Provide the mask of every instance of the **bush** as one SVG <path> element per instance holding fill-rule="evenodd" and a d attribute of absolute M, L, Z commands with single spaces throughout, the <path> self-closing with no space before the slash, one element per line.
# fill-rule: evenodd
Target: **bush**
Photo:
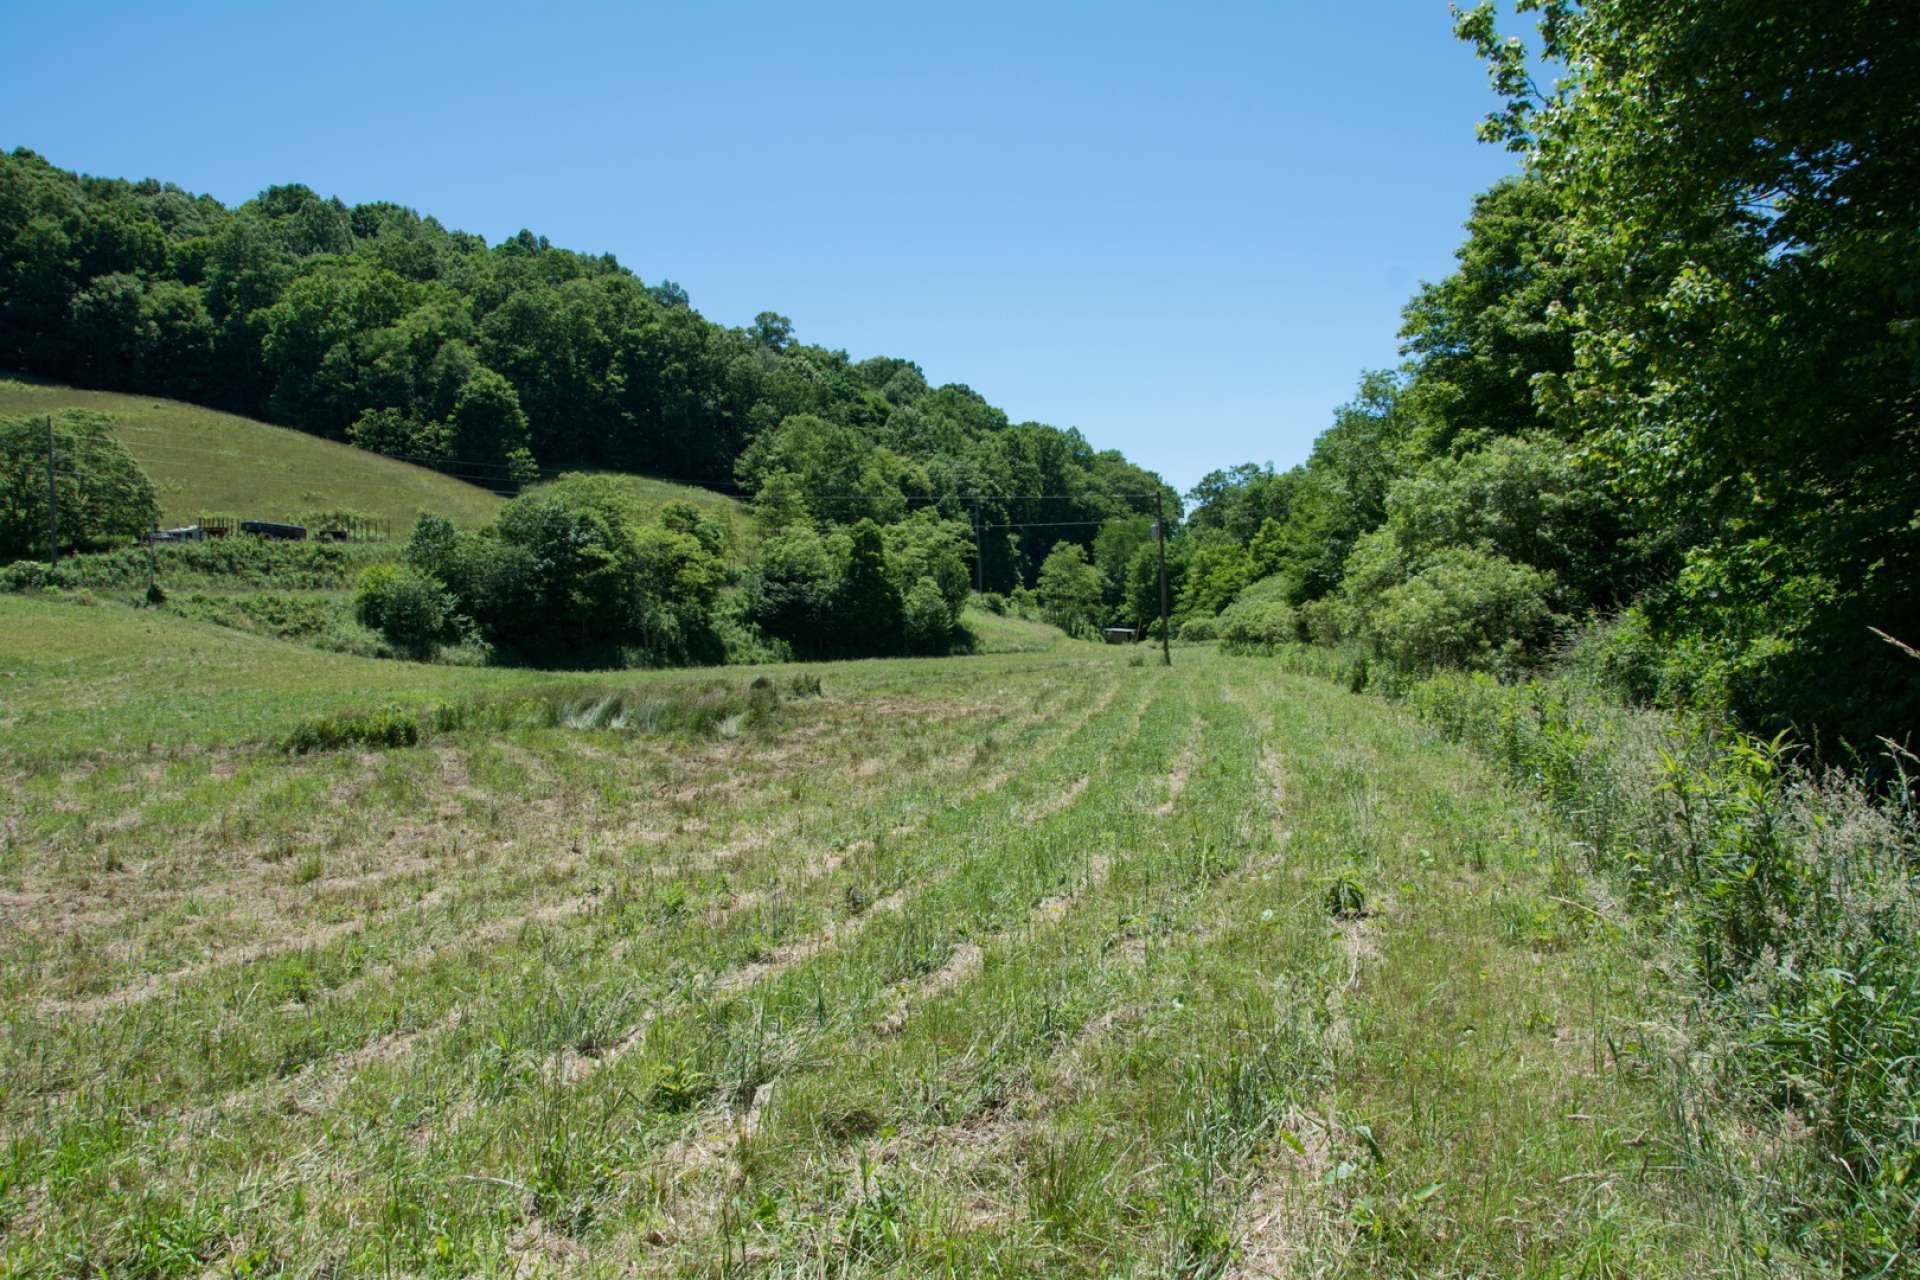
<path fill-rule="evenodd" d="M 362 573 L 355 598 L 355 615 L 362 624 L 377 631 L 401 654 L 421 660 L 430 660 L 440 644 L 457 637 L 450 595 L 437 580 L 409 566 L 388 563 L 372 565 Z"/>
<path fill-rule="evenodd" d="M 1442 666 L 1513 674 L 1523 665 L 1529 653 L 1546 639 L 1556 620 L 1547 603 L 1553 582 L 1549 574 L 1473 548 L 1449 548 L 1437 554 L 1427 568 L 1383 593 L 1362 624 L 1376 653 L 1406 671 L 1428 671 Z"/>
<path fill-rule="evenodd" d="M 1292 586 L 1291 580 L 1274 574 L 1247 587 L 1216 621 L 1215 628 L 1225 652 L 1243 654 L 1269 654 L 1302 638 L 1298 614 L 1287 602 Z"/>
<path fill-rule="evenodd" d="M 1675 695 L 1660 649 L 1643 614 L 1631 607 L 1610 619 L 1591 622 L 1569 641 L 1559 657 L 1558 665 L 1563 677 L 1605 698 L 1630 706 L 1673 705 L 1686 700 Z"/>
<path fill-rule="evenodd" d="M 64 561 L 56 568 L 46 562 L 22 560 L 0 567 L 0 590 L 15 592 L 46 590 L 74 589 L 82 585 L 83 577 L 69 561 Z"/>
<path fill-rule="evenodd" d="M 376 544 L 346 544 L 282 542 L 250 537 L 231 537 L 200 542 L 161 544 L 151 549 L 162 582 L 170 588 L 323 590 L 351 588 L 363 566 L 392 559 L 393 548 Z M 151 568 L 148 548 L 128 547 L 114 550 L 63 557 L 56 575 L 43 562 L 21 561 L 0 568 L 0 591 L 47 587 L 83 587 L 103 591 L 145 591 Z"/>
<path fill-rule="evenodd" d="M 1187 643 L 1198 643 L 1212 641 L 1219 638 L 1218 620 L 1211 616 L 1204 616 L 1189 619 L 1180 625 L 1177 634 L 1178 639 Z"/>
<path fill-rule="evenodd" d="M 416 745 L 422 737 L 421 724 L 417 716 L 396 706 L 390 706 L 377 712 L 345 712 L 302 720 L 284 742 L 285 749 L 295 754 L 352 747 L 395 748 Z"/>
<path fill-rule="evenodd" d="M 1242 601 L 1230 606 L 1218 621 L 1218 631 L 1223 651 L 1238 654 L 1270 654 L 1281 646 L 1295 642 L 1298 638 L 1297 616 L 1289 606 L 1279 601 Z"/>
<path fill-rule="evenodd" d="M 930 577 L 922 577 L 906 594 L 902 605 L 904 631 L 910 648 L 919 653 L 937 653 L 946 650 L 954 619 L 940 585 Z"/>

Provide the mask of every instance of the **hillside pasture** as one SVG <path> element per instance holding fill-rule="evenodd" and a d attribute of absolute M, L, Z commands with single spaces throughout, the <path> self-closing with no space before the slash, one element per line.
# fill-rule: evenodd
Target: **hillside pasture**
<path fill-rule="evenodd" d="M 489 522 L 505 499 L 481 485 L 298 431 L 178 401 L 75 388 L 14 375 L 0 375 L 0 417 L 85 409 L 112 415 L 120 426 L 116 434 L 154 482 L 164 524 L 187 524 L 206 514 L 234 515 L 247 519 L 293 521 L 314 510 L 349 509 L 386 522 L 402 538 L 421 513 L 438 513 L 467 528 Z"/>

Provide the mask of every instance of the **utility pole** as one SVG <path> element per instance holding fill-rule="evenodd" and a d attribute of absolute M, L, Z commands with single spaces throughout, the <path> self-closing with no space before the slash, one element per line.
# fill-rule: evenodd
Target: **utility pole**
<path fill-rule="evenodd" d="M 55 438 L 53 417 L 50 413 L 46 418 L 47 469 L 47 491 L 49 507 L 49 560 L 51 568 L 57 569 L 59 559 L 57 511 L 57 498 L 55 468 Z"/>
<path fill-rule="evenodd" d="M 1163 665 L 1171 667 L 1168 612 L 1168 593 L 1165 556 L 1165 530 L 1162 492 L 1156 488 L 1156 522 L 1154 528 L 1158 549 L 1161 626 L 1163 651 Z"/>

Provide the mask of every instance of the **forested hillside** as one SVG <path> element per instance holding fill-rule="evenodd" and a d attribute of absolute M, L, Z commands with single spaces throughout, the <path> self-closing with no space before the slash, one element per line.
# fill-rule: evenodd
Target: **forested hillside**
<path fill-rule="evenodd" d="M 1477 199 L 1453 275 L 1421 289 L 1404 310 L 1402 368 L 1369 374 L 1303 465 L 1284 472 L 1249 465 L 1209 475 L 1175 557 L 1181 575 L 1179 626 L 1254 648 L 1303 638 L 1350 646 L 1380 667 L 1407 673 L 1457 665 L 1514 675 L 1579 637 L 1592 667 L 1625 697 L 1704 708 L 1768 733 L 1787 727 L 1843 759 L 1920 724 L 1920 668 L 1876 633 L 1920 640 L 1920 110 L 1920 25 L 1911 6 L 1827 3 L 1769 7 L 1766 23 L 1730 0 L 1679 6 L 1627 0 L 1548 2 L 1540 31 L 1544 65 L 1496 30 L 1490 5 L 1459 16 L 1458 31 L 1487 57 L 1502 104 L 1482 133 L 1525 154 L 1524 172 Z"/>
<path fill-rule="evenodd" d="M 0 157 L 0 365 L 91 387 L 142 392 L 211 405 L 426 463 L 498 490 L 564 469 L 612 469 L 744 490 L 774 489 L 771 525 L 849 526 L 868 516 L 886 526 L 919 509 L 982 526 L 980 581 L 1002 591 L 1030 580 L 1061 537 L 1089 544 L 1105 520 L 1149 509 L 1161 483 L 1114 452 L 1095 452 L 1076 431 L 1014 422 L 966 386 L 930 387 L 914 363 L 885 357 L 853 362 L 846 353 L 796 341 L 790 321 L 769 311 L 741 330 L 706 321 L 671 281 L 649 285 L 611 257 L 569 252 L 525 231 L 495 246 L 392 203 L 348 206 L 299 185 L 277 186 L 234 208 L 156 180 L 133 182 L 73 175 L 25 149 Z"/>

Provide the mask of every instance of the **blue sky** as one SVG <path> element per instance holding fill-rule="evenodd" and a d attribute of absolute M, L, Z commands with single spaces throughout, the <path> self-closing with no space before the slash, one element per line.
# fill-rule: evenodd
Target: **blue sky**
<path fill-rule="evenodd" d="M 568 248 L 612 252 L 647 279 L 676 279 L 710 319 L 740 325 L 765 308 L 788 314 L 805 341 L 918 360 L 933 382 L 965 381 L 1015 417 L 1079 427 L 1097 447 L 1118 447 L 1184 488 L 1219 465 L 1299 461 L 1364 369 L 1394 362 L 1399 308 L 1420 280 L 1446 274 L 1472 194 L 1513 168 L 1510 155 L 1475 142 L 1473 125 L 1492 103 L 1481 66 L 1451 38 L 1445 0 L 1154 5 L 638 5 L 57 5 L 0 0 L 0 24 L 15 52 L 0 88 L 0 146 L 29 146 L 63 167 L 109 176 L 157 176 L 235 203 L 276 182 L 298 181 L 351 202 L 390 198 L 495 241 L 525 226 Z"/>

